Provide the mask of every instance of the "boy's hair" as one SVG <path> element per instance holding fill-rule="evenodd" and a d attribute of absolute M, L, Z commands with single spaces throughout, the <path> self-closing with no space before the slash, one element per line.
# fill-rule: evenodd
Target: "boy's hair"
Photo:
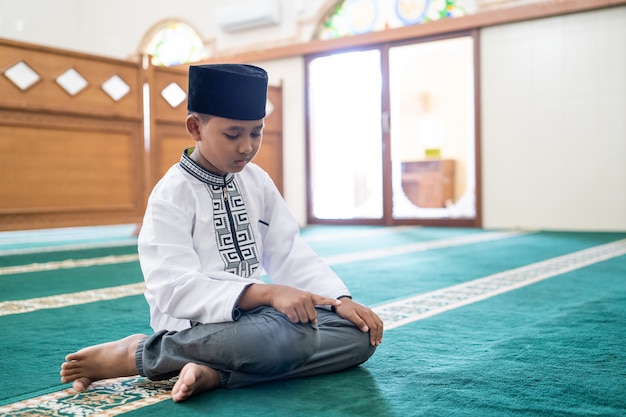
<path fill-rule="evenodd" d="M 197 117 L 203 125 L 207 123 L 215 116 L 207 114 L 190 111 L 188 111 L 188 115 L 193 115 Z"/>

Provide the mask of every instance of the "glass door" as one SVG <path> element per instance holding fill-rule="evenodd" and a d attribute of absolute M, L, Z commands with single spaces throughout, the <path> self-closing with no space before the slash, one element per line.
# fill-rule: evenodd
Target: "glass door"
<path fill-rule="evenodd" d="M 308 64 L 309 126 L 309 188 L 310 192 L 309 207 L 309 218 L 320 220 L 339 219 L 383 219 L 381 124 L 381 90 L 382 82 L 379 49 L 372 49 L 313 58 Z"/>
<path fill-rule="evenodd" d="M 390 47 L 388 52 L 389 80 L 389 92 L 392 194 L 392 214 L 394 219 L 474 219 L 476 215 L 476 166 L 474 97 L 474 46 L 472 36 L 459 37 Z"/>
<path fill-rule="evenodd" d="M 464 226 L 480 226 L 478 199 L 480 192 L 478 179 L 476 123 L 476 82 L 475 33 L 461 36 L 381 45 L 368 49 L 307 58 L 308 170 L 308 223 L 412 224 Z"/>

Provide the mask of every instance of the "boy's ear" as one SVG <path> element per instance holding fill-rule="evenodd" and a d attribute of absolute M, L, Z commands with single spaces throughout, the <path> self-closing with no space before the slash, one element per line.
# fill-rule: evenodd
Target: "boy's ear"
<path fill-rule="evenodd" d="M 188 134 L 196 141 L 201 141 L 200 128 L 200 121 L 195 115 L 191 114 L 187 116 L 185 121 Z"/>

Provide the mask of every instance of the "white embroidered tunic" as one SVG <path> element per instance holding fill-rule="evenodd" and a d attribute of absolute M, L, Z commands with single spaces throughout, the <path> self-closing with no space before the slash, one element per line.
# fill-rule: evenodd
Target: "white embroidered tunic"
<path fill-rule="evenodd" d="M 263 269 L 272 283 L 287 285 L 332 298 L 350 294 L 344 283 L 300 237 L 298 225 L 269 176 L 256 164 L 249 164 L 239 173 L 221 177 L 205 170 L 188 157 L 186 150 L 179 164 L 173 165 L 156 186 L 150 196 L 138 242 L 139 257 L 146 285 L 145 296 L 150 307 L 151 325 L 154 330 L 179 330 L 190 327 L 193 322 L 214 323 L 237 320 L 240 313 L 236 305 L 244 289 L 253 283 L 264 284 L 261 274 Z"/>

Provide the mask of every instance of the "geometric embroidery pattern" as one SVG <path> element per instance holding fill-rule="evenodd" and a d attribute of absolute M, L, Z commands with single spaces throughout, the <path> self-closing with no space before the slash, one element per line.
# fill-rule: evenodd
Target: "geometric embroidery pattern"
<path fill-rule="evenodd" d="M 207 184 L 221 186 L 223 186 L 231 182 L 234 178 L 234 173 L 227 173 L 224 177 L 208 172 L 189 157 L 194 149 L 193 147 L 184 150 L 179 164 L 182 168 L 197 179 Z"/>
<path fill-rule="evenodd" d="M 243 198 L 237 184 L 233 173 L 228 173 L 223 177 L 212 173 L 204 169 L 189 157 L 194 148 L 188 148 L 183 152 L 180 162 L 180 166 L 191 175 L 204 183 L 211 196 L 213 206 L 214 224 L 219 253 L 224 262 L 225 271 L 247 278 L 253 274 L 260 266 L 258 251 Z"/>
<path fill-rule="evenodd" d="M 245 205 L 236 180 L 224 186 L 205 184 L 212 197 L 214 225 L 219 253 L 225 264 L 224 270 L 243 277 L 250 277 L 260 266 L 256 244 Z"/>

